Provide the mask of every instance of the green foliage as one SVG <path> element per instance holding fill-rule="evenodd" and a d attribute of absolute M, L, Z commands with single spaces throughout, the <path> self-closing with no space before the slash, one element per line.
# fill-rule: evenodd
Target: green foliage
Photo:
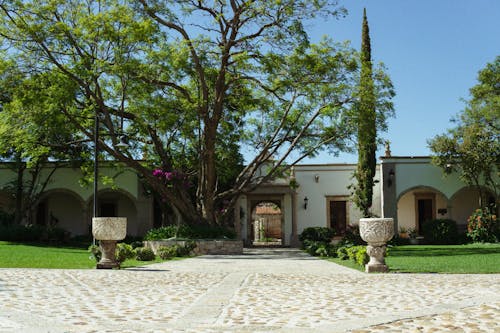
<path fill-rule="evenodd" d="M 51 155 L 53 146 L 44 143 L 84 142 L 93 137 L 92 125 L 95 114 L 102 118 L 100 147 L 104 158 L 122 161 L 139 173 L 161 200 L 173 206 L 180 217 L 189 223 L 218 224 L 232 214 L 236 198 L 246 186 L 265 181 L 283 172 L 282 164 L 293 156 L 299 160 L 325 149 L 334 152 L 351 150 L 355 127 L 351 111 L 359 74 L 359 60 L 355 51 L 348 46 L 325 39 L 316 44 L 310 44 L 304 22 L 319 16 L 335 18 L 346 12 L 333 1 L 288 0 L 264 2 L 234 2 L 232 6 L 211 2 L 181 1 L 145 2 L 112 0 L 106 1 L 43 1 L 28 0 L 1 2 L 0 33 L 11 63 L 28 76 L 11 106 L 10 121 L 16 127 L 12 138 L 25 147 L 30 157 Z M 154 165 L 166 170 L 183 170 L 197 185 L 186 189 L 181 183 L 171 187 L 161 186 L 151 174 Z M 373 80 L 379 105 L 389 105 L 391 85 L 384 70 L 380 70 Z M 130 147 L 125 152 L 116 148 L 116 136 L 122 132 L 130 136 Z M 259 167 L 272 158 L 277 160 L 267 176 L 258 176 Z M 242 146 L 253 147 L 247 167 L 243 170 Z M 4 75 L 11 78 L 0 87 L 16 87 L 16 75 Z M 385 118 L 377 117 L 377 126 L 385 127 Z M 57 137 L 57 128 L 64 132 Z M 37 145 L 36 136 L 44 145 Z M 84 151 L 88 144 L 80 144 Z"/>
<path fill-rule="evenodd" d="M 369 257 L 366 251 L 367 251 L 365 246 L 362 246 L 356 253 L 355 262 L 359 265 L 364 267 L 369 261 Z"/>
<path fill-rule="evenodd" d="M 453 128 L 448 130 L 446 134 L 438 135 L 427 142 L 433 154 L 432 160 L 434 164 L 442 168 L 445 174 L 457 172 L 460 178 L 468 184 L 477 188 L 481 199 L 481 204 L 484 208 L 488 204 L 486 187 L 498 197 L 499 190 L 499 182 L 494 178 L 498 176 L 498 167 L 500 163 L 500 89 L 498 85 L 500 81 L 500 55 L 479 72 L 477 85 L 470 89 L 472 98 L 467 101 L 465 109 L 459 114 L 457 118 L 452 120 L 457 125 Z"/>
<path fill-rule="evenodd" d="M 485 209 L 478 209 L 468 218 L 467 231 L 468 229 L 467 235 L 474 242 L 496 242 L 500 241 L 500 224 L 496 215 L 491 213 L 486 207 Z"/>
<path fill-rule="evenodd" d="M 91 255 L 91 258 L 98 262 L 101 260 L 102 256 L 102 252 L 99 246 L 97 245 L 90 245 L 88 249 L 88 251 Z"/>
<path fill-rule="evenodd" d="M 305 240 L 312 241 L 330 243 L 332 239 L 335 234 L 334 230 L 332 228 L 324 227 L 307 227 L 309 228 L 305 228 L 299 236 L 299 240 L 302 242 L 307 241 Z"/>
<path fill-rule="evenodd" d="M 350 259 L 353 262 L 359 265 L 363 266 L 368 263 L 369 257 L 366 252 L 366 246 L 352 246 L 346 245 L 348 246 L 342 246 L 337 249 L 337 257 L 342 260 L 346 260 Z"/>
<path fill-rule="evenodd" d="M 135 250 L 136 248 L 143 247 L 143 242 L 141 241 L 134 241 L 129 244 L 133 247 L 131 248 Z"/>
<path fill-rule="evenodd" d="M 342 245 L 353 246 L 366 244 L 362 239 L 360 235 L 359 226 L 360 225 L 348 225 L 346 229 L 345 234 L 340 243 Z"/>
<path fill-rule="evenodd" d="M 302 248 L 309 254 L 313 256 L 318 256 L 325 257 L 336 256 L 336 246 L 330 243 L 334 235 L 334 231 L 332 228 L 322 227 L 309 227 L 304 229 L 302 233 L 298 236 L 302 244 Z"/>
<path fill-rule="evenodd" d="M 454 220 L 446 219 L 436 219 L 432 220 L 425 221 L 422 227 L 423 229 L 423 235 L 426 243 L 431 244 L 443 244 L 441 245 L 450 244 L 455 244 L 458 239 L 458 231 L 456 222 Z"/>
<path fill-rule="evenodd" d="M 358 101 L 356 105 L 357 115 L 358 162 L 357 169 L 354 174 L 357 181 L 354 187 L 353 201 L 362 212 L 364 217 L 370 217 L 370 210 L 372 202 L 376 159 L 375 155 L 377 146 L 375 89 L 373 84 L 370 40 L 368 23 L 366 16 L 366 11 L 364 9 L 362 29 L 361 60 L 361 76 L 359 86 L 359 92 Z"/>
<path fill-rule="evenodd" d="M 115 255 L 116 261 L 121 264 L 122 263 L 126 260 L 128 259 L 132 259 L 134 258 L 136 254 L 134 250 L 131 245 L 124 243 L 118 243 L 116 246 Z"/>
<path fill-rule="evenodd" d="M 149 248 L 144 247 L 140 247 L 135 249 L 136 255 L 136 259 L 140 261 L 150 261 L 155 260 L 155 256 L 156 257 L 153 251 Z"/>
<path fill-rule="evenodd" d="M 0 210 L 0 226 L 5 226 L 13 224 L 15 220 L 14 214 L 6 212 Z"/>
<path fill-rule="evenodd" d="M 196 242 L 192 241 L 184 241 L 184 245 L 176 244 L 177 245 L 167 246 L 163 246 L 158 249 L 158 255 L 161 259 L 166 260 L 170 259 L 174 257 L 180 257 L 189 256 L 192 251 L 196 248 Z"/>
<path fill-rule="evenodd" d="M 173 238 L 204 239 L 210 239 L 227 238 L 234 239 L 236 236 L 233 231 L 221 226 L 196 225 L 196 226 L 182 224 L 180 225 L 171 225 L 149 230 L 144 237 L 145 240 L 157 240 Z"/>
<path fill-rule="evenodd" d="M 69 232 L 59 227 L 49 227 L 38 225 L 27 225 L 9 224 L 7 225 L 0 225 L 0 240 L 22 242 L 49 242 L 62 243 L 68 241 Z"/>
<path fill-rule="evenodd" d="M 337 257 L 342 260 L 346 260 L 349 259 L 349 256 L 347 251 L 348 247 L 344 246 L 342 246 L 337 249 Z"/>
<path fill-rule="evenodd" d="M 163 246 L 158 249 L 157 253 L 159 257 L 163 260 L 168 260 L 173 258 L 177 256 L 178 245 L 175 245 L 171 246 Z"/>

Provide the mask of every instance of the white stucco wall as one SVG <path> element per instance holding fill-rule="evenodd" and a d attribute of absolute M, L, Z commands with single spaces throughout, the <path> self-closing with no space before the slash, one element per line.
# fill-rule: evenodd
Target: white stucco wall
<path fill-rule="evenodd" d="M 93 193 L 93 189 L 92 182 L 86 186 L 82 186 L 79 181 L 83 178 L 80 168 L 60 168 L 55 171 L 46 187 L 45 191 L 57 189 L 64 189 L 74 192 L 78 195 L 85 201 L 91 200 Z M 114 178 L 114 184 L 104 184 L 100 181 L 98 185 L 99 190 L 111 189 L 115 187 L 127 192 L 135 198 L 138 198 L 138 185 L 137 176 L 133 171 L 125 169 L 118 171 L 103 164 L 99 169 L 99 175 Z M 10 182 L 16 179 L 16 173 L 10 170 L 7 166 L 3 165 L 0 169 L 0 188 L 4 187 Z M 45 180 L 51 169 L 48 168 L 43 170 L 40 179 Z M 26 172 L 23 180 L 28 180 L 30 175 Z"/>
<path fill-rule="evenodd" d="M 464 185 L 460 180 L 456 174 L 449 175 L 445 176 L 441 168 L 438 167 L 431 164 L 430 158 L 407 158 L 403 159 L 386 159 L 384 162 L 388 163 L 393 162 L 397 163 L 395 166 L 396 192 L 397 198 L 410 189 L 425 186 L 432 188 L 437 189 L 448 198 L 449 198 L 456 192 L 461 189 Z"/>
<path fill-rule="evenodd" d="M 331 165 L 300 165 L 295 167 L 295 175 L 299 186 L 297 190 L 297 231 L 299 235 L 305 228 L 318 226 L 323 227 L 328 226 L 327 205 L 327 201 L 328 197 L 346 197 L 348 201 L 352 191 L 347 188 L 354 180 L 352 176 L 356 166 L 351 164 L 333 164 Z M 376 182 L 374 189 L 374 198 L 372 206 L 372 212 L 376 215 L 380 215 L 381 200 L 380 197 L 380 183 Z M 357 224 L 361 215 L 356 206 L 352 202 L 348 202 L 348 208 L 349 224 Z M 304 198 L 308 197 L 308 207 L 304 210 Z M 380 180 L 379 169 L 378 165 L 375 180 Z M 317 183 L 316 176 L 319 176 Z"/>

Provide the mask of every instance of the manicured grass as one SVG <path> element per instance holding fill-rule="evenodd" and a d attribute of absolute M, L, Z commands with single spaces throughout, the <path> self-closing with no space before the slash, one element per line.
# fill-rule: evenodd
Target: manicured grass
<path fill-rule="evenodd" d="M 6 242 L 0 241 L 0 268 L 47 268 L 70 269 L 88 269 L 95 268 L 96 263 L 94 259 L 89 258 L 90 254 L 87 250 L 87 247 L 79 246 L 71 246 L 59 247 L 40 244 L 25 244 Z M 157 259 L 154 261 L 147 262 L 134 260 L 128 260 L 121 264 L 123 268 L 141 266 L 151 263 L 160 262 L 163 260 Z"/>
<path fill-rule="evenodd" d="M 391 273 L 457 273 L 469 274 L 492 273 L 500 273 L 500 243 L 495 244 L 479 244 L 457 245 L 416 245 L 398 246 L 389 248 L 389 256 L 386 257 L 386 263 L 389 267 Z M 364 271 L 364 267 L 360 266 L 350 260 L 341 260 L 337 258 L 328 258 L 329 261 L 357 270 Z"/>
<path fill-rule="evenodd" d="M 500 243 L 494 244 L 479 244 L 435 246 L 426 245 L 414 246 L 400 246 L 389 248 L 389 255 L 386 260 L 391 272 L 440 273 L 500 273 Z"/>

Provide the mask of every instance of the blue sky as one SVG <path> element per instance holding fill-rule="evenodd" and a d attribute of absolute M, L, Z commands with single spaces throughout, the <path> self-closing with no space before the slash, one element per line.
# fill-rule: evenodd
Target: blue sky
<path fill-rule="evenodd" d="M 469 88 L 476 84 L 478 71 L 500 54 L 500 0 L 343 0 L 339 1 L 349 12 L 346 18 L 327 21 L 320 19 L 309 26 L 313 42 L 319 40 L 322 35 L 328 35 L 337 41 L 350 40 L 356 49 L 360 48 L 361 26 L 363 8 L 366 6 L 372 46 L 372 55 L 374 62 L 382 62 L 386 65 L 397 94 L 394 100 L 396 117 L 389 120 L 389 131 L 380 135 L 390 141 L 393 156 L 424 156 L 430 154 L 427 144 L 427 140 L 453 126 L 449 120 L 465 107 L 462 99 L 469 99 Z M 304 163 L 355 163 L 358 158 L 354 155 L 342 155 L 334 158 L 325 153 L 314 159 L 305 160 Z M 382 148 L 377 156 L 383 154 Z"/>

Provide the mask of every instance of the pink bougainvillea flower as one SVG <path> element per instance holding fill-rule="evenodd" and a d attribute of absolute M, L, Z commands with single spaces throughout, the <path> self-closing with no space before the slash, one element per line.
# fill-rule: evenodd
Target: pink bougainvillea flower
<path fill-rule="evenodd" d="M 153 172 L 153 176 L 158 177 L 162 177 L 163 175 L 163 171 L 159 169 L 155 169 Z"/>

